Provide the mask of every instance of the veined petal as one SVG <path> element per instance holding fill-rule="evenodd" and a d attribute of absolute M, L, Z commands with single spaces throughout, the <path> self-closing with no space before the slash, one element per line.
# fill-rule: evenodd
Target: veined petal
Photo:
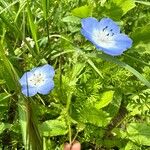
<path fill-rule="evenodd" d="M 99 49 L 110 55 L 115 56 L 120 55 L 126 50 L 132 46 L 132 41 L 127 35 L 123 34 L 119 34 L 114 37 L 114 41 L 115 43 L 113 47 L 107 48 L 102 47 L 98 46 L 96 47 Z"/>
<path fill-rule="evenodd" d="M 22 85 L 22 93 L 25 95 L 31 97 L 29 96 L 33 96 L 38 93 L 37 92 L 37 91 L 35 87 L 31 87 L 31 86 L 24 85 L 23 87 Z"/>
<path fill-rule="evenodd" d="M 54 87 L 54 81 L 53 80 L 49 78 L 50 79 L 46 79 L 45 82 L 46 83 L 38 87 L 37 88 L 38 93 L 43 94 L 44 94 L 44 95 L 49 93 Z"/>
<path fill-rule="evenodd" d="M 133 42 L 127 35 L 123 34 L 119 34 L 115 36 L 114 35 L 114 39 L 116 43 L 116 47 L 119 48 L 119 47 L 125 50 L 131 47 L 132 46 L 132 42 Z"/>
<path fill-rule="evenodd" d="M 120 33 L 120 28 L 119 27 L 112 19 L 108 18 L 103 18 L 103 20 L 102 18 L 98 24 L 98 29 L 100 30 L 104 30 L 105 29 L 112 32 L 116 34 L 119 33 Z"/>
<path fill-rule="evenodd" d="M 81 19 L 81 22 L 83 30 L 91 34 L 92 34 L 94 28 L 97 28 L 95 27 L 99 24 L 98 23 L 97 19 L 96 19 L 92 17 L 88 17 L 90 18 Z M 81 31 L 81 33 L 82 33 L 82 32 Z"/>
<path fill-rule="evenodd" d="M 52 78 L 53 78 L 55 73 L 54 69 L 51 65 L 47 64 L 46 65 L 32 69 L 31 71 L 35 73 L 36 74 L 40 74 L 38 73 L 44 74 L 45 78 L 49 77 Z"/>

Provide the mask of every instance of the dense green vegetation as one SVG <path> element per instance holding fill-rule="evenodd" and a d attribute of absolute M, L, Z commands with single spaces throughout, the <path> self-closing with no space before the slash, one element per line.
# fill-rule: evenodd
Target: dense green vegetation
<path fill-rule="evenodd" d="M 137 0 L 53 0 L 38 0 L 34 1 L 30 0 L 1 0 L 0 3 L 0 148 L 5 150 L 10 149 L 57 150 L 62 150 L 65 142 L 72 142 L 76 140 L 80 141 L 83 150 L 109 150 L 113 149 L 128 150 L 146 150 L 150 149 L 150 2 Z M 103 53 L 102 51 L 97 51 L 93 44 L 86 40 L 84 36 L 80 34 L 81 26 L 81 18 L 84 18 L 92 16 L 99 20 L 105 17 L 111 18 L 121 27 L 121 31 L 129 36 L 133 41 L 132 47 L 119 56 L 114 57 Z M 47 95 L 38 94 L 32 97 L 27 97 L 22 94 L 19 82 L 20 77 L 27 71 L 35 67 L 43 65 L 47 63 L 54 67 L 55 71 L 54 81 L 55 85 L 54 89 Z"/>

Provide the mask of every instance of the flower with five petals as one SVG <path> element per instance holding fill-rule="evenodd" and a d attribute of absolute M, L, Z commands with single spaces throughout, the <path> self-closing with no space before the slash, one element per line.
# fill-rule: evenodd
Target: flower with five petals
<path fill-rule="evenodd" d="M 54 87 L 54 83 L 53 79 L 55 72 L 53 68 L 53 67 L 48 64 L 45 65 L 40 67 L 33 68 L 31 71 L 24 73 L 24 74 L 19 81 L 22 87 L 22 93 L 27 96 L 33 96 L 38 93 L 42 94 L 44 95 L 49 93 Z"/>
<path fill-rule="evenodd" d="M 120 33 L 120 29 L 118 25 L 112 20 L 109 18 L 104 18 L 99 21 L 96 19 L 92 17 L 88 17 L 90 18 L 85 18 L 81 20 L 82 27 L 81 31 L 82 35 L 84 35 L 86 39 L 90 41 L 95 45 L 98 50 L 102 50 L 105 53 L 114 56 L 120 55 L 126 50 L 132 46 L 132 40 L 126 35 L 122 33 Z"/>

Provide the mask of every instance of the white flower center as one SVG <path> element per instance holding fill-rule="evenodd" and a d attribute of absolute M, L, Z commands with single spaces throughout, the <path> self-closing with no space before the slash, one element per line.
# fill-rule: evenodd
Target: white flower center
<path fill-rule="evenodd" d="M 114 37 L 114 33 L 113 33 L 111 28 L 110 32 L 107 28 L 109 27 L 105 26 L 107 27 L 103 28 L 103 30 L 101 30 L 95 29 L 93 32 L 93 37 L 92 37 L 94 42 L 99 46 L 102 47 L 107 48 L 111 48 L 115 46 L 115 43 L 113 35 Z"/>
<path fill-rule="evenodd" d="M 29 85 L 34 86 L 40 86 L 44 84 L 45 83 L 45 79 L 43 74 L 41 73 L 34 73 L 33 76 L 28 79 Z"/>

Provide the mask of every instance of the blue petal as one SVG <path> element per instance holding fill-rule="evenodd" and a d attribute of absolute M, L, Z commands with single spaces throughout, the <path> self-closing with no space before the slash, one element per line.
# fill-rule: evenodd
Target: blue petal
<path fill-rule="evenodd" d="M 132 42 L 133 42 L 127 35 L 123 34 L 119 34 L 115 36 L 114 35 L 114 39 L 116 42 L 116 46 L 119 48 L 121 48 L 125 50 L 131 47 L 132 46 Z"/>
<path fill-rule="evenodd" d="M 26 72 L 26 74 L 25 72 L 19 81 L 22 86 L 25 85 L 27 85 L 28 81 L 27 83 L 27 79 L 31 77 L 32 75 L 33 77 L 33 73 L 31 72 Z"/>
<path fill-rule="evenodd" d="M 119 27 L 112 19 L 108 18 L 105 18 L 101 19 L 98 25 L 99 30 L 103 30 L 106 26 L 108 31 L 109 30 L 110 31 L 111 29 L 111 33 L 112 31 L 115 35 L 116 34 L 120 33 L 120 28 Z"/>
<path fill-rule="evenodd" d="M 81 29 L 81 33 L 84 37 L 85 36 L 86 39 L 90 41 L 94 44 L 94 41 L 92 39 L 92 33 L 90 33 L 83 29 Z"/>
<path fill-rule="evenodd" d="M 123 50 L 121 49 L 116 49 L 110 48 L 108 49 L 100 47 L 98 47 L 96 48 L 103 51 L 103 52 L 112 56 L 118 56 L 122 54 L 123 52 Z"/>
<path fill-rule="evenodd" d="M 31 96 L 35 96 L 33 95 L 37 94 L 37 91 L 35 87 L 28 86 L 27 88 L 27 85 L 23 85 L 25 86 L 22 86 L 22 93 L 27 96 L 30 97 Z"/>
<path fill-rule="evenodd" d="M 114 40 L 116 44 L 114 45 L 116 46 L 106 49 L 108 48 L 99 47 L 101 46 L 96 46 L 97 48 L 103 51 L 104 51 L 104 53 L 114 56 L 120 55 L 126 50 L 132 46 L 132 41 L 127 35 L 123 34 L 119 34 L 115 36 L 114 35 Z"/>
<path fill-rule="evenodd" d="M 94 28 L 96 28 L 98 24 L 98 23 L 97 19 L 96 19 L 92 17 L 88 17 L 90 18 L 81 19 L 81 22 L 83 30 L 84 30 L 89 33 L 92 33 Z"/>
<path fill-rule="evenodd" d="M 48 77 L 53 78 L 55 73 L 54 69 L 51 65 L 47 64 L 45 65 L 40 67 L 34 68 L 30 71 L 37 73 L 35 72 L 41 72 L 45 75 L 46 79 Z"/>
<path fill-rule="evenodd" d="M 38 93 L 43 94 L 44 94 L 44 95 L 49 93 L 54 87 L 54 81 L 51 79 L 46 79 L 45 84 L 41 86 L 40 85 L 37 89 Z"/>

